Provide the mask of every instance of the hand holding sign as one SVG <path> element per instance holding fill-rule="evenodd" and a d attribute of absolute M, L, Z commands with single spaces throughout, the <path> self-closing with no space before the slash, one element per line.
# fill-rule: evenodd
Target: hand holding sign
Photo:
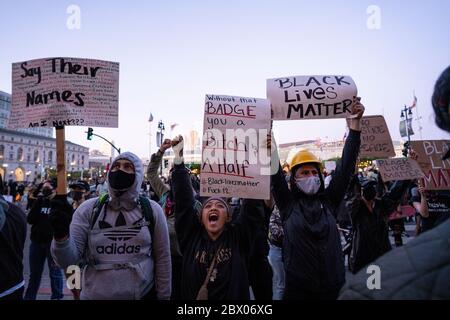
<path fill-rule="evenodd" d="M 365 109 L 364 105 L 360 102 L 361 98 L 359 97 L 354 97 L 353 100 L 351 108 L 351 114 L 347 117 L 349 120 L 349 128 L 356 131 L 361 131 L 361 119 L 364 113 Z"/>
<path fill-rule="evenodd" d="M 183 137 L 180 135 L 179 135 L 173 139 L 171 143 L 175 157 L 174 158 L 174 163 L 177 164 L 181 164 L 183 161 L 183 145 L 184 147 Z"/>
<path fill-rule="evenodd" d="M 165 139 L 159 150 L 163 153 L 172 146 L 172 141 L 169 139 Z"/>

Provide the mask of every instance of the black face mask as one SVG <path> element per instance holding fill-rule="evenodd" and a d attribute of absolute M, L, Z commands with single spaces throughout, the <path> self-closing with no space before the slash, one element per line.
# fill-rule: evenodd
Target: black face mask
<path fill-rule="evenodd" d="M 44 197 L 48 197 L 49 196 L 53 193 L 53 190 L 50 188 L 46 187 L 42 189 L 42 193 Z"/>
<path fill-rule="evenodd" d="M 118 170 L 113 172 L 109 172 L 109 176 L 108 180 L 111 187 L 116 190 L 125 190 L 131 187 L 133 184 L 135 180 L 135 175 L 134 173 L 130 174 L 125 172 L 121 170 Z"/>
<path fill-rule="evenodd" d="M 82 191 L 72 191 L 72 198 L 74 201 L 78 201 L 82 199 L 83 193 Z"/>
<path fill-rule="evenodd" d="M 374 199 L 376 195 L 376 191 L 375 187 L 371 185 L 371 186 L 364 187 L 362 191 L 362 196 L 368 201 L 370 201 Z"/>

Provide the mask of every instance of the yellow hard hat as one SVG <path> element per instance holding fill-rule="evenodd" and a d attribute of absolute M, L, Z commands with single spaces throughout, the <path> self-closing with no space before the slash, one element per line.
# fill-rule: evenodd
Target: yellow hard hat
<path fill-rule="evenodd" d="M 321 171 L 322 169 L 322 164 L 319 160 L 313 153 L 306 149 L 302 149 L 295 154 L 291 161 L 291 162 L 290 166 L 291 170 L 296 166 L 303 164 L 310 163 L 317 163 Z"/>

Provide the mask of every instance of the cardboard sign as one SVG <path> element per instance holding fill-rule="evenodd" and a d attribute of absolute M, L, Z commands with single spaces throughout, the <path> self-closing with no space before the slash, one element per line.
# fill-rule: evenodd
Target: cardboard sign
<path fill-rule="evenodd" d="M 34 127 L 79 126 L 106 127 L 118 127 L 118 100 L 119 78 L 119 64 L 114 62 L 77 58 L 62 58 L 58 57 L 40 59 L 16 63 L 12 64 L 12 102 L 11 117 L 9 121 L 8 128 L 12 129 Z"/>
<path fill-rule="evenodd" d="M 273 114 L 271 119 L 278 120 L 313 119 L 338 118 L 346 118 L 351 112 L 351 108 L 353 97 L 357 95 L 357 88 L 352 78 L 348 76 L 325 76 L 297 76 L 269 79 L 267 81 L 267 97 L 271 102 Z"/>
<path fill-rule="evenodd" d="M 446 190 L 450 189 L 450 159 L 442 160 L 442 158 L 450 147 L 450 140 L 423 140 L 419 141 L 411 141 L 411 147 L 418 155 L 418 162 L 425 176 L 420 180 L 426 191 L 427 190 Z"/>
<path fill-rule="evenodd" d="M 390 159 L 380 159 L 375 161 L 379 169 L 383 181 L 408 180 L 412 180 L 423 177 L 422 171 L 419 165 L 415 160 L 408 158 L 394 158 Z"/>
<path fill-rule="evenodd" d="M 270 156 L 267 151 L 266 143 L 270 125 L 270 104 L 268 100 L 262 99 L 215 95 L 206 95 L 205 104 L 204 125 L 200 196 L 236 197 L 258 199 L 269 199 L 270 193 Z"/>
<path fill-rule="evenodd" d="M 325 161 L 324 163 L 326 171 L 328 172 L 326 173 L 329 173 L 334 170 L 336 169 L 336 162 L 334 161 Z"/>
<path fill-rule="evenodd" d="M 365 157 L 386 158 L 395 156 L 395 152 L 391 137 L 387 126 L 384 117 L 380 115 L 376 116 L 368 116 L 362 117 L 361 122 L 361 136 L 360 157 Z"/>
<path fill-rule="evenodd" d="M 396 210 L 389 215 L 389 220 L 393 220 L 406 218 L 414 216 L 416 211 L 415 208 L 409 205 L 402 205 L 404 206 L 400 206 L 400 211 L 398 211 Z"/>

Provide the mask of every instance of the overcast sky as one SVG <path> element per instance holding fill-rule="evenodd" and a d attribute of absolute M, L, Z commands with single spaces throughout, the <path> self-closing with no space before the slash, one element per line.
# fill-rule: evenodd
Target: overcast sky
<path fill-rule="evenodd" d="M 412 103 L 414 89 L 418 100 L 418 109 L 414 110 L 414 118 L 420 113 L 423 139 L 449 138 L 447 134 L 435 127 L 430 100 L 434 83 L 441 72 L 450 64 L 449 20 L 450 1 L 437 0 L 427 1 L 279 1 L 76 1 L 14 1 L 0 1 L 0 90 L 11 93 L 11 63 L 46 57 L 82 57 L 120 62 L 119 128 L 94 128 L 94 132 L 114 141 L 123 150 L 129 150 L 143 157 L 149 156 L 149 113 L 154 115 L 152 145 L 155 152 L 155 133 L 158 121 L 163 120 L 167 129 L 173 123 L 178 123 L 177 131 L 187 132 L 190 128 L 202 129 L 204 97 L 206 93 L 233 95 L 266 98 L 266 79 L 290 75 L 341 74 L 353 76 L 368 115 L 384 114 L 393 140 L 400 140 L 398 125 L 401 108 Z M 324 140 L 341 139 L 345 131 L 345 120 L 330 120 L 277 121 L 274 127 L 279 144 L 320 137 Z M 101 140 L 86 141 L 85 127 L 67 127 L 66 139 L 92 148 L 98 148 Z M 66 12 L 69 5 L 76 5 L 80 10 L 80 29 L 69 29 L 66 22 L 73 14 Z M 420 139 L 418 124 L 414 123 L 415 139 Z"/>

